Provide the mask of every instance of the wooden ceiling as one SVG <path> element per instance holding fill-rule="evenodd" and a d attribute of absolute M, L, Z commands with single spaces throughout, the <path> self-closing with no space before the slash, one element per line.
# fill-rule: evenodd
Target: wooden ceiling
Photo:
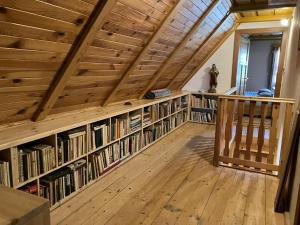
<path fill-rule="evenodd" d="M 0 124 L 28 119 L 39 120 L 44 119 L 47 115 L 96 106 L 101 106 L 129 99 L 137 99 L 142 97 L 147 90 L 168 87 L 174 90 L 180 89 L 228 36 L 237 27 L 239 15 L 231 12 L 232 2 L 228 0 L 66 0 L 0 0 Z"/>

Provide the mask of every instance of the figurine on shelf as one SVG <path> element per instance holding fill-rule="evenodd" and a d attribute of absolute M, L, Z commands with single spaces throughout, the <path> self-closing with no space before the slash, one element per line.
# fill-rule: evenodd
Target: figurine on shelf
<path fill-rule="evenodd" d="M 213 64 L 211 69 L 209 73 L 210 75 L 210 89 L 207 91 L 210 93 L 216 93 L 217 83 L 217 78 L 219 74 L 219 73 L 218 69 L 217 69 L 215 64 Z"/>

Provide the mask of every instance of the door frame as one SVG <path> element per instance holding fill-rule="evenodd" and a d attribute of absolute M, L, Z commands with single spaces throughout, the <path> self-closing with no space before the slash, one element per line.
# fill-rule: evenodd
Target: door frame
<path fill-rule="evenodd" d="M 237 73 L 237 69 L 239 52 L 241 40 L 241 36 L 247 34 L 266 34 L 270 33 L 281 32 L 282 33 L 282 37 L 280 49 L 280 57 L 278 67 L 278 71 L 276 81 L 275 91 L 274 96 L 276 97 L 280 97 L 282 80 L 284 69 L 284 64 L 285 60 L 286 50 L 288 39 L 288 28 L 284 27 L 276 27 L 272 28 L 268 28 L 246 29 L 242 29 L 238 30 L 235 32 L 234 43 L 233 62 L 232 71 L 231 83 L 231 87 L 236 87 Z"/>

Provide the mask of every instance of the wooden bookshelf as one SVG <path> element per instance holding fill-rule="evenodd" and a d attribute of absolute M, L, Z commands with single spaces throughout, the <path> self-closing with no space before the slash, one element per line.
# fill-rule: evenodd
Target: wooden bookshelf
<path fill-rule="evenodd" d="M 190 98 L 190 121 L 196 123 L 211 125 L 216 125 L 217 107 L 218 98 L 219 94 L 215 93 L 202 93 L 192 92 Z"/>
<path fill-rule="evenodd" d="M 73 121 L 77 126 L 70 123 L 68 119 L 64 122 L 64 126 L 58 127 L 56 123 L 61 120 L 40 121 L 30 128 L 19 125 L 15 127 L 6 128 L 6 132 L 15 132 L 15 140 L 0 140 L 0 160 L 9 162 L 9 183 L 6 185 L 41 197 L 50 198 L 51 210 L 56 208 L 117 167 L 121 165 L 181 126 L 189 121 L 189 93 L 180 93 L 158 100 L 144 100 L 139 104 L 135 103 L 129 107 L 120 107 L 119 111 L 104 112 L 96 117 L 81 122 L 75 115 Z M 47 151 L 35 150 L 42 145 Z M 146 132 L 152 133 L 146 142 Z M 0 130 L 0 134 L 6 134 L 5 130 Z M 147 113 L 151 107 L 150 118 Z M 146 117 L 149 123 L 143 122 Z M 116 110 L 116 106 L 109 107 Z M 45 129 L 47 125 L 51 129 Z M 82 119 L 86 118 L 85 114 Z"/>

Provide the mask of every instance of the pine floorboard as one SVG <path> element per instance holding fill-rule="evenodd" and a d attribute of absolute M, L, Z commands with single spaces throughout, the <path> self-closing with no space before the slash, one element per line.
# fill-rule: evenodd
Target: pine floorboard
<path fill-rule="evenodd" d="M 204 137 L 210 138 L 214 136 L 213 126 L 204 125 L 192 123 L 188 123 L 149 148 L 95 183 L 51 213 L 51 224 L 70 225 L 220 225 L 284 225 L 284 216 L 273 212 L 273 206 L 278 180 L 274 177 L 221 167 L 212 167 L 213 148 L 210 143 L 205 141 Z"/>

